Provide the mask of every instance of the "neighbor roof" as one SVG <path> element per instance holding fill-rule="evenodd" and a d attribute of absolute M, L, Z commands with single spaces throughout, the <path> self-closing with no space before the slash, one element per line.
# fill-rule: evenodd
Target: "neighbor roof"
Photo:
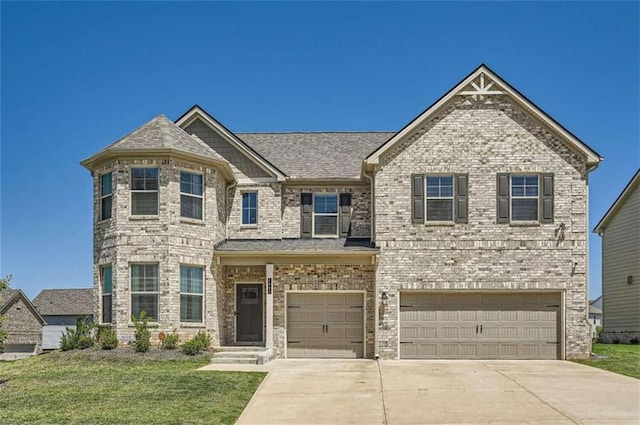
<path fill-rule="evenodd" d="M 362 162 L 370 152 L 392 137 L 396 133 L 390 132 L 289 132 L 285 133 L 237 133 L 238 137 L 264 156 L 268 161 L 274 164 L 292 179 L 359 179 L 361 175 Z"/>
<path fill-rule="evenodd" d="M 47 289 L 43 290 L 34 298 L 33 303 L 42 316 L 53 315 L 93 315 L 93 290 L 90 288 L 75 288 L 71 289 Z"/>
<path fill-rule="evenodd" d="M 602 310 L 592 305 L 589 305 L 589 314 L 602 315 Z"/>
<path fill-rule="evenodd" d="M 374 253 L 379 250 L 372 246 L 371 240 L 367 238 L 337 238 L 315 239 L 258 239 L 236 240 L 229 240 L 218 246 L 215 250 L 218 253 L 225 253 L 236 254 L 240 252 L 267 252 L 271 253 L 278 252 L 294 252 L 298 254 L 338 253 L 336 252 L 350 253 L 361 252 Z"/>
<path fill-rule="evenodd" d="M 228 162 L 219 154 L 196 136 L 190 135 L 163 115 L 158 115 L 150 121 L 100 151 L 91 157 L 81 162 L 82 165 L 88 168 L 99 159 L 110 153 L 168 152 L 175 152 L 184 153 L 208 161 L 212 161 L 224 167 L 233 180 L 233 175 Z"/>
<path fill-rule="evenodd" d="M 593 231 L 595 233 L 601 233 L 606 227 L 608 223 L 615 215 L 619 209 L 623 206 L 627 199 L 633 191 L 633 190 L 640 181 L 640 169 L 638 169 L 634 175 L 628 183 L 615 201 L 595 227 Z"/>
<path fill-rule="evenodd" d="M 4 314 L 11 304 L 12 306 L 14 302 L 17 298 L 22 298 L 24 303 L 42 325 L 46 322 L 41 315 L 37 310 L 33 304 L 21 289 L 6 289 L 0 292 L 0 314 Z"/>

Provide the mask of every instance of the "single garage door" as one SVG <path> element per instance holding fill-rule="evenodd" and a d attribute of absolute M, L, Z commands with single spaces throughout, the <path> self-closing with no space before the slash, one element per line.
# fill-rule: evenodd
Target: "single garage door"
<path fill-rule="evenodd" d="M 287 293 L 287 357 L 292 358 L 363 358 L 364 337 L 363 321 L 364 313 L 364 295 L 360 293 Z"/>
<path fill-rule="evenodd" d="M 554 293 L 424 293 L 408 292 L 401 293 L 400 312 L 400 357 L 407 359 L 440 358 L 475 359 L 559 359 L 560 293 Z"/>

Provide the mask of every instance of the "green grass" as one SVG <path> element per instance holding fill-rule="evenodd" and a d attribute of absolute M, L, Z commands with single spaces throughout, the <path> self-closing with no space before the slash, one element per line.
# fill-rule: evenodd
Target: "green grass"
<path fill-rule="evenodd" d="M 576 362 L 640 379 L 640 345 L 606 344 L 593 344 L 592 350 L 595 354 L 608 356 L 610 358 L 599 360 L 595 359 L 585 360 L 576 360 Z"/>
<path fill-rule="evenodd" d="M 181 360 L 153 360 L 141 358 L 126 359 L 108 358 L 93 360 L 81 353 L 53 353 L 13 362 L 0 362 L 0 424 L 140 424 L 144 423 L 163 424 L 233 424 L 237 419 L 264 377 L 264 373 L 197 371 L 196 369 L 208 363 L 208 358 Z"/>

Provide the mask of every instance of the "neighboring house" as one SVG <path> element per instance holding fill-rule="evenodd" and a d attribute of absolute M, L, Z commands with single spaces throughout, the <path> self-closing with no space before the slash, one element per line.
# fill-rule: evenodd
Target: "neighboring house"
<path fill-rule="evenodd" d="M 597 307 L 598 300 L 601 300 L 601 296 L 595 300 L 589 302 L 589 322 L 591 326 L 591 335 L 593 339 L 598 337 L 597 327 L 602 325 L 602 312 L 601 308 Z"/>
<path fill-rule="evenodd" d="M 81 163 L 92 172 L 94 192 L 94 309 L 99 322 L 113 325 L 121 341 L 131 341 L 134 331 L 130 317 L 144 310 L 153 318 L 154 335 L 176 328 L 184 339 L 203 329 L 211 334 L 215 345 L 260 345 L 272 350 L 277 357 L 462 358 L 548 359 L 588 357 L 591 343 L 587 307 L 587 207 L 588 175 L 602 158 L 483 64 L 398 132 L 264 133 L 233 133 L 197 105 L 174 122 L 161 115 Z"/>
<path fill-rule="evenodd" d="M 602 237 L 602 291 L 603 331 L 600 338 L 606 342 L 627 342 L 640 340 L 640 168 L 593 230 Z"/>
<path fill-rule="evenodd" d="M 42 332 L 42 349 L 47 350 L 55 349 L 59 348 L 62 334 L 67 327 L 75 328 L 76 324 L 78 318 L 85 318 L 89 320 L 93 320 L 93 288 L 75 288 L 73 289 L 47 289 L 43 290 L 34 298 L 33 303 L 46 322 Z"/>
<path fill-rule="evenodd" d="M 4 316 L 2 327 L 8 335 L 4 343 L 4 349 L 5 353 L 2 358 L 10 359 L 32 354 L 37 354 L 41 352 L 41 348 L 42 328 L 45 322 L 34 306 L 23 292 L 19 289 L 7 289 L 0 292 L 0 315 Z"/>

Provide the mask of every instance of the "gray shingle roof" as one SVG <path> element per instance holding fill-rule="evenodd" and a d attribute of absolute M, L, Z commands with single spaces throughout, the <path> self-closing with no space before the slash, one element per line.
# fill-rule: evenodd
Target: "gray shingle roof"
<path fill-rule="evenodd" d="M 602 315 L 602 310 L 592 305 L 589 305 L 589 314 Z"/>
<path fill-rule="evenodd" d="M 364 238 L 326 238 L 324 239 L 262 239 L 230 240 L 225 242 L 217 247 L 215 251 L 228 252 L 250 251 L 261 252 L 281 252 L 285 251 L 306 252 L 315 252 L 320 253 L 324 251 L 328 252 L 335 251 L 361 251 L 378 252 L 377 248 L 372 247 L 371 240 Z"/>
<path fill-rule="evenodd" d="M 198 138 L 187 133 L 162 114 L 158 116 L 97 153 L 95 156 L 111 150 L 132 150 L 165 149 L 173 149 L 188 153 L 211 158 L 220 161 L 227 162 L 224 158 Z"/>
<path fill-rule="evenodd" d="M 0 291 L 0 308 L 1 308 L 20 290 L 16 289 L 11 289 L 9 288 L 2 291 Z"/>
<path fill-rule="evenodd" d="M 42 316 L 51 315 L 93 315 L 93 290 L 90 288 L 76 288 L 72 289 L 47 289 L 43 290 L 34 298 L 33 303 Z"/>
<path fill-rule="evenodd" d="M 269 161 L 293 179 L 326 179 L 359 178 L 361 173 L 362 162 L 370 153 L 389 139 L 396 133 L 388 132 L 331 132 L 327 133 L 305 132 L 294 132 L 290 133 L 235 133 L 238 137 Z"/>

